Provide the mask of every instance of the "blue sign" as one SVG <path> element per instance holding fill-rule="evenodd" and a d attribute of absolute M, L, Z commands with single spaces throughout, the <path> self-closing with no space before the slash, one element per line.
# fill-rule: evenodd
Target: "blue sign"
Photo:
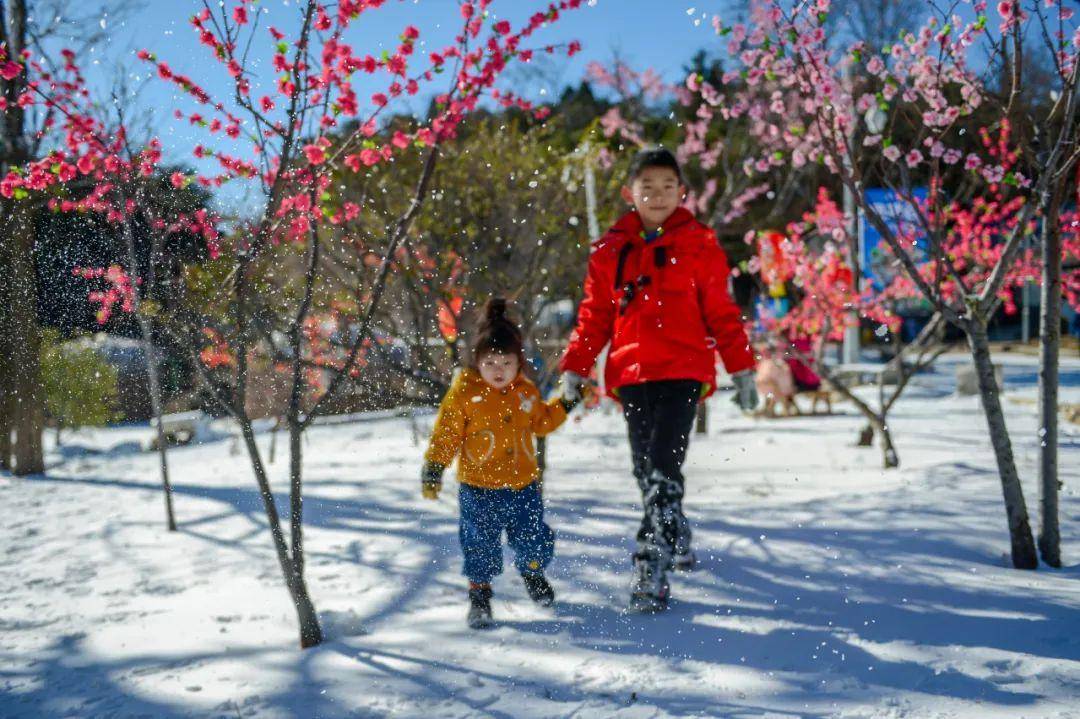
<path fill-rule="evenodd" d="M 925 262 L 928 250 L 928 240 L 918 219 L 922 209 L 917 205 L 926 201 L 928 194 L 926 187 L 912 189 L 909 197 L 902 196 L 892 190 L 884 188 L 871 188 L 864 191 L 866 201 L 909 249 L 917 265 Z M 864 212 L 860 211 L 859 218 L 860 238 L 860 263 L 862 276 L 870 281 L 877 290 L 885 289 L 902 270 L 897 264 L 892 252 L 876 228 L 867 221 Z"/>

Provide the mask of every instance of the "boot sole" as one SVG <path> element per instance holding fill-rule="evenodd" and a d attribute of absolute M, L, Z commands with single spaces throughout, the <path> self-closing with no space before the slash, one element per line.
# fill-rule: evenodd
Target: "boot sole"
<path fill-rule="evenodd" d="M 696 557 L 691 556 L 687 559 L 683 560 L 676 559 L 673 564 L 673 568 L 675 571 L 686 572 L 691 572 L 695 570 L 697 563 Z"/>
<path fill-rule="evenodd" d="M 488 629 L 494 626 L 494 620 L 489 617 L 483 617 L 485 618 L 471 619 L 467 621 L 469 628 L 476 630 Z"/>
<path fill-rule="evenodd" d="M 627 608 L 627 613 L 638 614 L 655 614 L 663 612 L 668 608 L 668 604 L 666 600 L 644 596 L 639 597 L 635 595 L 631 600 Z"/>

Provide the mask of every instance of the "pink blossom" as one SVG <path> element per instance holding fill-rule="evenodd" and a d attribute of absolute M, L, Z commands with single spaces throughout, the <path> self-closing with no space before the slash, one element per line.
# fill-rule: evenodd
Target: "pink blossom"
<path fill-rule="evenodd" d="M 890 145 L 884 149 L 883 154 L 885 158 L 892 162 L 896 162 L 901 156 L 901 150 L 894 145 Z"/>
<path fill-rule="evenodd" d="M 326 159 L 325 151 L 323 147 L 317 144 L 309 144 L 304 147 L 303 151 L 309 163 L 316 165 L 322 164 Z"/>
<path fill-rule="evenodd" d="M 983 167 L 981 171 L 984 178 L 988 182 L 993 184 L 1001 181 L 1005 177 L 1005 172 L 1003 168 L 999 166 L 988 166 Z"/>
<path fill-rule="evenodd" d="M 923 161 L 923 154 L 917 149 L 911 149 L 905 157 L 906 164 L 910 167 L 914 168 Z"/>
<path fill-rule="evenodd" d="M 381 158 L 379 151 L 372 149 L 363 149 L 360 154 L 360 161 L 366 166 L 372 166 L 378 163 Z"/>
<path fill-rule="evenodd" d="M 14 61 L 9 61 L 0 65 L 0 76 L 9 81 L 14 80 L 22 71 L 22 66 Z"/>

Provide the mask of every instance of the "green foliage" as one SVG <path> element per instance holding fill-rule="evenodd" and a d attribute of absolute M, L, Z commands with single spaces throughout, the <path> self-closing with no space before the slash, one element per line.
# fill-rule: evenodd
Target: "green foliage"
<path fill-rule="evenodd" d="M 41 354 L 41 378 L 45 390 L 46 412 L 57 429 L 76 429 L 88 426 L 100 426 L 119 418 L 116 408 L 118 389 L 118 378 L 116 369 L 110 365 L 93 349 L 62 340 L 58 332 L 50 329 L 44 331 Z"/>

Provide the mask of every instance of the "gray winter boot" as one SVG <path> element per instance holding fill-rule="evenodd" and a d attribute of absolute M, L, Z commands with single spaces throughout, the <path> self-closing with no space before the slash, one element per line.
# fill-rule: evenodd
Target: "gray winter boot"
<path fill-rule="evenodd" d="M 657 558 L 637 556 L 634 561 L 634 575 L 631 587 L 631 594 L 628 610 L 633 613 L 656 613 L 666 609 L 669 595 L 669 584 L 666 577 L 666 569 L 663 562 Z"/>

